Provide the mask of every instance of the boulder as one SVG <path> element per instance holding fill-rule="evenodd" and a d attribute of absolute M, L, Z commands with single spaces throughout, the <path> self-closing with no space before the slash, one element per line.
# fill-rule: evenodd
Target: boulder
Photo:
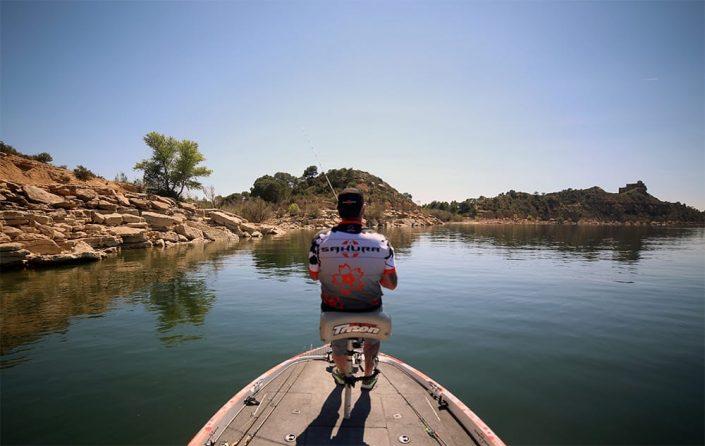
<path fill-rule="evenodd" d="M 262 233 L 258 231 L 254 231 L 251 233 L 251 237 L 255 238 L 259 238 L 262 237 Z"/>
<path fill-rule="evenodd" d="M 106 214 L 94 213 L 93 216 L 93 222 L 101 224 L 111 226 L 117 226 L 122 224 L 123 218 L 121 214 L 114 213 L 110 214 Z"/>
<path fill-rule="evenodd" d="M 107 210 L 111 212 L 115 212 L 116 211 L 118 207 L 116 204 L 109 202 L 105 200 L 99 200 L 97 207 L 100 209 Z"/>
<path fill-rule="evenodd" d="M 61 253 L 62 249 L 52 240 L 48 238 L 37 238 L 33 240 L 26 240 L 20 242 L 24 248 L 35 254 L 57 254 Z"/>
<path fill-rule="evenodd" d="M 148 240 L 145 241 L 132 243 L 127 243 L 122 245 L 123 250 L 124 249 L 138 249 L 149 248 L 153 246 L 154 246 L 153 242 Z M 158 240 L 159 241 L 163 242 L 164 241 Z"/>
<path fill-rule="evenodd" d="M 74 255 L 78 258 L 88 260 L 100 260 L 101 258 L 100 253 L 96 252 L 91 245 L 88 244 L 83 241 L 79 241 L 74 244 L 72 251 Z"/>
<path fill-rule="evenodd" d="M 143 199 L 137 198 L 130 198 L 129 200 L 132 205 L 140 209 L 149 209 L 149 202 Z"/>
<path fill-rule="evenodd" d="M 149 224 L 145 222 L 141 222 L 137 223 L 127 223 L 126 227 L 127 226 L 133 228 L 149 229 Z"/>
<path fill-rule="evenodd" d="M 0 253 L 15 251 L 22 249 L 22 244 L 18 243 L 2 243 L 4 244 L 0 244 Z"/>
<path fill-rule="evenodd" d="M 90 189 L 77 189 L 75 194 L 77 198 L 83 201 L 87 202 L 97 198 L 99 196 L 98 195 L 94 190 Z"/>
<path fill-rule="evenodd" d="M 45 215 L 33 214 L 29 214 L 29 219 L 40 224 L 46 225 L 51 224 L 54 220 L 50 217 Z"/>
<path fill-rule="evenodd" d="M 145 218 L 129 214 L 122 214 L 122 221 L 125 223 L 140 223 L 145 222 Z"/>
<path fill-rule="evenodd" d="M 143 212 L 142 216 L 151 226 L 164 227 L 169 227 L 181 223 L 182 219 L 180 218 L 152 212 Z"/>
<path fill-rule="evenodd" d="M 214 222 L 224 226 L 239 235 L 241 231 L 240 224 L 242 223 L 242 219 L 220 212 L 210 212 L 209 216 Z"/>
<path fill-rule="evenodd" d="M 110 235 L 96 235 L 87 237 L 80 239 L 94 248 L 111 247 L 120 245 L 121 239 L 118 237 Z"/>
<path fill-rule="evenodd" d="M 123 206 L 130 206 L 130 202 L 125 196 L 118 192 L 114 192 L 114 194 L 115 198 L 118 203 L 119 204 Z"/>
<path fill-rule="evenodd" d="M 170 209 L 171 207 L 170 205 L 161 201 L 158 201 L 154 200 L 149 202 L 152 208 L 161 211 L 166 211 Z"/>
<path fill-rule="evenodd" d="M 175 243 L 179 241 L 179 235 L 175 232 L 171 231 L 168 231 L 164 232 L 158 233 L 158 238 L 163 240 L 166 242 L 170 242 Z"/>
<path fill-rule="evenodd" d="M 109 231 L 113 235 L 121 237 L 124 243 L 128 244 L 131 243 L 136 243 L 143 242 L 147 240 L 146 233 L 145 229 L 133 228 L 126 226 L 117 226 L 119 227 L 110 228 Z"/>
<path fill-rule="evenodd" d="M 23 190 L 28 199 L 33 202 L 45 204 L 49 205 L 53 205 L 58 204 L 64 202 L 64 198 L 46 191 L 43 189 L 35 186 L 29 185 L 24 185 Z"/>
<path fill-rule="evenodd" d="M 185 236 L 189 241 L 194 239 L 203 237 L 203 233 L 201 230 L 185 224 L 179 224 L 173 229 L 177 234 Z"/>
<path fill-rule="evenodd" d="M 0 211 L 0 217 L 6 225 L 13 226 L 20 226 L 28 224 L 29 220 L 29 213 L 21 211 L 7 210 L 3 211 Z"/>
<path fill-rule="evenodd" d="M 240 229 L 247 232 L 251 233 L 259 231 L 260 227 L 256 225 L 248 222 L 242 222 L 240 225 Z"/>
<path fill-rule="evenodd" d="M 203 235 L 207 240 L 216 241 L 238 241 L 239 239 L 238 235 L 235 234 L 229 230 L 222 227 L 213 227 L 201 222 L 188 221 L 187 224 L 192 227 L 198 229 L 202 231 Z"/>
<path fill-rule="evenodd" d="M 4 226 L 1 232 L 7 235 L 11 238 L 13 238 L 17 236 L 23 232 L 19 229 L 15 227 L 9 226 Z"/>

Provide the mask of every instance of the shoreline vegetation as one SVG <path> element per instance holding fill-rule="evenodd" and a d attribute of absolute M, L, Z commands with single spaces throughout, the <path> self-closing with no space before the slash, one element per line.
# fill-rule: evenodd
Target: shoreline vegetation
<path fill-rule="evenodd" d="M 249 191 L 221 196 L 211 187 L 204 187 L 195 178 L 210 175 L 211 170 L 199 165 L 204 159 L 196 143 L 186 140 L 181 141 L 152 132 L 143 138 L 153 152 L 153 157 L 137 163 L 135 169 L 144 171 L 142 180 L 130 181 L 121 173 L 112 181 L 99 177 L 82 165 L 70 170 L 64 166 L 53 166 L 51 154 L 25 155 L 0 141 L 0 267 L 3 271 L 26 267 L 39 267 L 101 260 L 124 249 L 165 248 L 178 245 L 220 242 L 236 243 L 241 240 L 280 235 L 293 230 L 329 228 L 337 224 L 337 214 L 328 179 L 337 191 L 350 186 L 360 188 L 367 197 L 366 222 L 369 227 L 412 227 L 438 225 L 447 222 L 473 224 L 672 226 L 705 226 L 705 213 L 680 203 L 663 202 L 648 194 L 646 186 L 640 181 L 620 189 L 619 193 L 609 193 L 597 187 L 544 194 L 509 191 L 492 198 L 468 199 L 462 202 L 432 202 L 419 207 L 409 194 L 399 192 L 380 178 L 363 171 L 352 169 L 333 169 L 326 172 L 329 179 L 312 165 L 299 177 L 283 172 L 258 177 Z M 205 198 L 189 197 L 188 190 L 201 189 Z"/>

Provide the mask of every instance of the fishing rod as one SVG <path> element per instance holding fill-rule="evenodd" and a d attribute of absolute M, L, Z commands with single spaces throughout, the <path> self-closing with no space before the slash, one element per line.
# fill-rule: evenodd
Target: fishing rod
<path fill-rule="evenodd" d="M 308 134 L 302 126 L 302 131 L 306 139 L 315 158 L 318 163 L 318 165 L 326 180 L 334 197 L 334 201 L 337 202 L 338 198 L 337 194 L 331 182 L 324 169 L 312 142 Z"/>

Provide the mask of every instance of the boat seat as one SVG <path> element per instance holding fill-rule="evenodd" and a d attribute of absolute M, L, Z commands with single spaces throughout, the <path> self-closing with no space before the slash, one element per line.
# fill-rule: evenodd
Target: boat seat
<path fill-rule="evenodd" d="M 320 336 L 322 341 L 329 342 L 345 339 L 371 339 L 384 340 L 388 339 L 391 334 L 391 317 L 381 310 L 366 312 L 339 312 L 333 311 L 321 312 L 320 321 Z"/>

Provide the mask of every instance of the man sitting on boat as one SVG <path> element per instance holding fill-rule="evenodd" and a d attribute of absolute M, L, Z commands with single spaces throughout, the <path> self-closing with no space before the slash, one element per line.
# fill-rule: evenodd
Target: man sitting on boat
<path fill-rule="evenodd" d="M 395 266 L 393 249 L 385 237 L 368 228 L 363 228 L 364 198 L 362 192 L 354 188 L 348 188 L 339 193 L 337 208 L 342 221 L 335 227 L 319 233 L 313 240 L 309 254 L 309 272 L 312 280 L 321 280 L 321 311 L 364 312 L 380 310 L 382 306 L 382 286 L 391 290 L 397 287 L 397 276 Z M 378 377 L 374 374 L 375 360 L 380 347 L 380 340 L 367 339 L 364 343 L 363 350 L 365 358 L 365 375 L 361 387 L 370 391 L 376 383 Z M 336 368 L 333 372 L 333 377 L 338 385 L 345 385 L 344 371 L 347 363 L 347 340 L 338 340 L 331 343 Z"/>

